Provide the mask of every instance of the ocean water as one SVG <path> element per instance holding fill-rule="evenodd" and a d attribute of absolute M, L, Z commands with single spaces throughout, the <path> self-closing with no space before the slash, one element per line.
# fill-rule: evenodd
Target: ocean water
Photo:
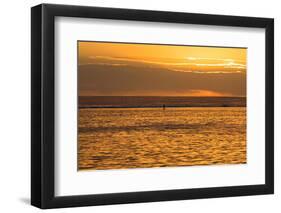
<path fill-rule="evenodd" d="M 246 163 L 246 107 L 167 107 L 164 109 L 160 107 L 143 107 L 131 108 L 110 108 L 114 105 L 109 108 L 79 108 L 78 170 L 94 169 L 98 170 L 115 169 L 141 168 L 164 167 L 189 166 L 223 164 L 239 164 Z"/>

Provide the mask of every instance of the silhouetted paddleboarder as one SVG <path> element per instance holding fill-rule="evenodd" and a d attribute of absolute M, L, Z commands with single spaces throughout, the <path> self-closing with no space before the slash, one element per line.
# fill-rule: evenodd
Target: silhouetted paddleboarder
<path fill-rule="evenodd" d="M 163 109 L 164 111 L 166 107 L 164 103 L 163 105 Z"/>

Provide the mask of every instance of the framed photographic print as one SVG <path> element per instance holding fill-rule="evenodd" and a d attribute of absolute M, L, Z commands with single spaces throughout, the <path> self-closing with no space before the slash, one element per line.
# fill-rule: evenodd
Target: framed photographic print
<path fill-rule="evenodd" d="M 141 10 L 43 4 L 31 8 L 32 18 L 31 22 L 32 56 L 31 71 L 32 83 L 31 198 L 32 205 L 42 208 L 51 208 L 98 205 L 162 201 L 267 194 L 272 194 L 274 190 L 274 154 L 273 150 L 274 126 L 274 20 L 269 18 L 243 17 Z"/>

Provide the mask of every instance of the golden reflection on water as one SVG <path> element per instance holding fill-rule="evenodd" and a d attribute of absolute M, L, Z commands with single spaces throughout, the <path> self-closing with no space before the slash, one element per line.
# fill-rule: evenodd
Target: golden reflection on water
<path fill-rule="evenodd" d="M 134 108 L 129 109 L 123 108 L 115 109 L 103 108 L 99 109 L 95 108 L 87 108 L 79 110 L 79 130 L 78 153 L 78 170 L 93 169 L 103 170 L 110 169 L 143 168 L 159 167 L 204 165 L 221 164 L 237 164 L 246 163 L 246 107 L 195 107 L 193 108 L 167 108 L 164 110 L 160 108 Z"/>

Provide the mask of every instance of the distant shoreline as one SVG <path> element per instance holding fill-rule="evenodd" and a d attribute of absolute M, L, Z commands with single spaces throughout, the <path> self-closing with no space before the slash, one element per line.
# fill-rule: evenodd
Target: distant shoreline
<path fill-rule="evenodd" d="M 93 108 L 97 109 L 102 108 L 163 108 L 163 106 L 80 106 L 77 108 L 82 109 L 86 109 Z M 246 105 L 242 106 L 212 106 L 214 105 L 210 106 L 202 105 L 204 106 L 165 106 L 165 108 L 199 108 L 218 107 L 216 108 L 220 107 L 223 108 L 240 107 L 246 107 Z"/>
<path fill-rule="evenodd" d="M 80 95 L 78 104 L 79 108 L 165 108 L 178 107 L 176 108 L 183 107 L 216 107 L 246 107 L 247 104 L 246 97 L 182 97 L 171 97 L 165 96 L 167 97 L 161 96 L 156 97 L 150 96 L 101 96 L 81 97 Z"/>

